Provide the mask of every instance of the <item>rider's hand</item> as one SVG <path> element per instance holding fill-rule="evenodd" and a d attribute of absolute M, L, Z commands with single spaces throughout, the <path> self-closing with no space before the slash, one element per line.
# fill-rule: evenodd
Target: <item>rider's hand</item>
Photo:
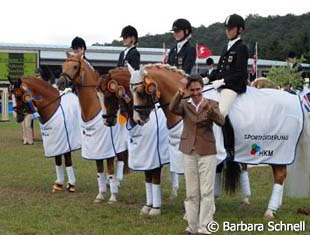
<path fill-rule="evenodd" d="M 216 80 L 212 82 L 214 88 L 217 89 L 224 85 L 225 85 L 224 79 L 219 79 L 221 80 Z"/>
<path fill-rule="evenodd" d="M 72 89 L 70 88 L 66 88 L 62 91 L 60 91 L 60 95 L 63 95 L 69 93 L 67 92 L 72 92 Z"/>

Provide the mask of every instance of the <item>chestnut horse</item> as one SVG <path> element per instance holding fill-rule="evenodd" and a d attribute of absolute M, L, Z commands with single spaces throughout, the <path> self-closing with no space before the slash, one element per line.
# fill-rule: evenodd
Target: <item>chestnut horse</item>
<path fill-rule="evenodd" d="M 11 85 L 11 91 L 16 99 L 17 122 L 21 122 L 24 116 L 20 108 L 22 102 L 30 106 L 34 113 L 35 111 L 33 105 L 35 106 L 40 116 L 42 138 L 46 157 L 55 157 L 57 179 L 52 187 L 52 192 L 63 191 L 64 177 L 64 170 L 62 164 L 62 154 L 64 155 L 66 171 L 67 171 L 68 179 L 67 190 L 70 192 L 75 192 L 75 177 L 72 165 L 71 152 L 80 148 L 79 120 L 64 125 L 69 125 L 73 128 L 63 126 L 64 122 L 68 121 L 68 107 L 61 103 L 64 100 L 70 99 L 70 112 L 79 112 L 79 105 L 73 94 L 63 95 L 59 95 L 58 90 L 38 76 L 28 76 L 16 81 L 10 81 Z M 56 126 L 52 126 L 52 121 L 56 122 Z"/>
<path fill-rule="evenodd" d="M 186 75 L 181 71 L 167 65 L 152 65 L 141 66 L 140 71 L 135 71 L 129 67 L 131 75 L 131 90 L 133 94 L 134 110 L 134 121 L 140 124 L 147 122 L 150 111 L 154 108 L 154 103 L 157 99 L 162 106 L 166 106 L 178 90 L 180 88 L 184 88 L 186 83 Z M 292 116 L 298 115 L 292 124 L 296 133 L 291 133 L 293 142 L 295 145 L 300 137 L 297 147 L 292 149 L 289 156 L 290 162 L 286 164 L 286 156 L 283 156 L 283 160 L 278 157 L 277 160 L 282 163 L 278 164 L 269 163 L 273 169 L 274 181 L 273 191 L 266 211 L 264 217 L 269 220 L 274 218 L 274 214 L 281 205 L 282 203 L 283 191 L 283 183 L 286 176 L 286 165 L 292 163 L 292 157 L 294 160 L 294 149 L 296 149 L 298 154 L 295 160 L 300 161 L 309 157 L 309 152 L 299 152 L 301 143 L 304 143 L 310 134 L 302 130 L 303 125 L 307 126 L 309 122 L 309 116 L 303 121 L 302 112 L 299 106 L 297 98 L 283 92 L 270 90 L 270 92 L 277 93 L 272 96 L 285 97 L 290 100 L 290 104 L 296 103 L 296 105 L 291 105 L 289 110 L 293 110 Z M 218 153 L 224 146 L 218 146 L 218 144 L 222 143 L 222 136 L 215 131 Z M 204 94 L 216 98 L 216 91 L 211 87 L 209 92 Z M 168 126 L 171 114 L 167 108 L 164 108 L 167 118 Z M 254 162 L 252 157 L 249 161 L 244 161 L 244 163 Z M 260 151 L 255 145 L 255 154 Z M 236 148 L 236 156 L 238 156 L 240 150 Z M 248 144 L 244 142 L 240 142 L 240 146 L 244 145 Z M 288 128 L 290 127 L 284 126 L 283 128 Z M 288 109 L 281 109 L 281 111 L 286 110 Z M 264 152 L 261 154 L 269 154 Z M 282 105 L 278 107 L 284 107 Z M 288 147 L 287 145 L 282 147 Z M 254 164 L 260 164 L 259 162 Z"/>
<path fill-rule="evenodd" d="M 106 189 L 106 184 L 107 180 L 104 171 L 104 167 L 103 160 L 106 159 L 108 168 L 108 178 L 110 185 L 111 197 L 110 195 L 109 204 L 117 201 L 119 182 L 116 178 L 114 172 L 114 158 L 117 154 L 121 158 L 126 155 L 126 151 L 117 152 L 113 140 L 113 132 L 111 127 L 104 125 L 104 118 L 106 124 L 110 124 L 111 117 L 104 113 L 105 111 L 101 104 L 100 97 L 97 90 L 100 80 L 99 75 L 88 62 L 84 59 L 82 54 L 67 53 L 67 58 L 63 65 L 63 72 L 60 79 L 67 79 L 75 85 L 76 91 L 81 105 L 82 123 L 82 129 L 83 133 L 82 138 L 82 157 L 91 160 L 96 160 L 97 172 L 97 179 L 99 192 L 94 202 L 103 202 Z M 108 104 L 113 105 L 113 102 Z"/>
<path fill-rule="evenodd" d="M 133 120 L 132 97 L 129 88 L 130 72 L 125 68 L 117 68 L 109 71 L 109 73 L 103 77 L 105 78 L 101 82 L 99 88 L 104 95 L 104 101 L 107 108 L 107 114 L 115 118 L 119 108 L 121 114 L 126 118 L 128 123 L 127 126 L 138 129 L 142 135 L 144 139 L 149 139 L 154 137 L 154 134 L 149 135 L 147 130 L 145 128 L 153 130 L 156 126 L 148 126 L 142 127 L 136 126 L 136 124 Z M 154 169 L 144 170 L 145 177 L 146 197 L 146 202 L 140 211 L 140 215 L 149 215 L 151 216 L 160 215 L 161 197 L 160 193 L 161 173 L 161 164 Z M 132 158 L 138 158 L 133 151 L 129 151 L 129 162 L 131 162 L 133 169 L 135 164 Z M 149 158 L 157 156 L 157 152 L 153 153 L 149 152 L 147 157 Z M 117 103 L 117 108 L 113 107 L 108 103 Z M 148 166 L 141 166 L 145 169 Z M 156 133 L 156 129 L 152 132 Z M 163 133 L 160 133 L 161 138 Z M 117 123 L 114 120 L 113 123 Z M 131 131 L 129 129 L 129 134 Z M 130 146 L 130 141 L 128 143 Z"/>

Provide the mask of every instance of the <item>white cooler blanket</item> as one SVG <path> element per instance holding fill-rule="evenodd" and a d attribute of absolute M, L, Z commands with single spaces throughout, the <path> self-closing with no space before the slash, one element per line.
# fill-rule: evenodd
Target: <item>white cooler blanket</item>
<path fill-rule="evenodd" d="M 294 161 L 296 145 L 302 130 L 303 124 L 303 115 L 298 96 L 292 95 L 287 92 L 271 89 L 258 89 L 247 86 L 247 92 L 237 97 L 231 109 L 229 114 L 235 133 L 235 161 L 250 164 L 290 164 Z M 221 162 L 225 157 L 225 152 L 223 144 L 223 139 L 221 129 L 214 125 L 214 130 L 217 143 L 218 159 Z M 219 93 L 213 89 L 202 94 L 206 97 L 217 101 L 219 97 Z"/>
<path fill-rule="evenodd" d="M 97 116 L 94 119 L 87 122 L 82 121 L 82 157 L 89 160 L 101 160 L 106 159 L 112 157 L 116 155 L 115 148 L 113 144 L 112 135 L 112 128 L 105 125 L 102 116 L 102 112 L 99 112 Z"/>
<path fill-rule="evenodd" d="M 145 125 L 141 126 L 137 125 L 129 130 L 128 146 L 129 160 L 129 167 L 134 170 L 149 170 L 157 168 L 164 164 L 169 163 L 168 144 L 168 131 L 166 125 L 166 119 L 162 110 L 158 108 L 157 113 L 158 120 L 156 117 L 155 112 L 156 111 L 152 111 L 150 115 L 150 119 Z"/>
<path fill-rule="evenodd" d="M 60 105 L 54 115 L 44 124 L 40 124 L 44 150 L 46 157 L 53 157 L 69 152 L 76 150 L 81 148 L 81 141 L 80 120 L 81 114 L 80 107 L 78 99 L 76 95 L 72 93 L 67 93 L 61 97 Z"/>
<path fill-rule="evenodd" d="M 170 167 L 170 171 L 179 174 L 184 174 L 184 159 L 183 154 L 179 149 L 180 142 L 183 129 L 183 121 L 180 121 L 173 127 L 169 129 L 169 137 L 168 135 L 169 143 L 169 147 Z"/>

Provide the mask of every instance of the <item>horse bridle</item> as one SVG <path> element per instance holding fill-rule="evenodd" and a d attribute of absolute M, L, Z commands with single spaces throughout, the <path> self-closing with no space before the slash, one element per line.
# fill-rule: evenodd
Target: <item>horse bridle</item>
<path fill-rule="evenodd" d="M 84 78 L 84 63 L 80 60 L 70 59 L 66 59 L 64 63 L 69 62 L 75 62 L 79 64 L 80 65 L 78 68 L 78 69 L 75 74 L 71 77 L 68 73 L 62 72 L 60 76 L 62 76 L 66 79 L 64 80 L 68 79 L 72 82 L 78 78 L 80 78 L 79 81 L 76 81 L 75 84 L 77 87 L 82 88 L 97 88 L 98 86 L 98 84 L 85 85 L 83 84 Z"/>
<path fill-rule="evenodd" d="M 151 98 L 151 104 L 149 105 L 133 105 L 133 110 L 141 114 L 148 112 L 155 108 L 155 104 L 157 103 L 159 97 L 156 97 L 156 95 L 148 93 L 146 90 L 147 87 L 146 84 L 145 80 L 148 75 L 144 77 L 143 81 L 135 83 L 130 83 L 130 90 L 133 92 L 137 90 L 140 87 L 144 86 L 144 89 L 142 89 L 145 93 L 146 96 L 150 96 Z"/>
<path fill-rule="evenodd" d="M 132 100 L 131 98 L 126 92 L 122 95 L 120 96 L 117 91 L 119 90 L 117 89 L 122 89 L 125 91 L 126 91 L 125 87 L 123 85 L 119 85 L 118 82 L 112 79 L 110 79 L 107 83 L 107 84 L 103 89 L 100 83 L 99 88 L 100 89 L 102 93 L 107 92 L 112 93 L 110 94 L 115 94 L 117 98 L 122 100 L 126 103 L 128 104 Z M 103 115 L 104 118 L 113 117 L 117 117 L 116 113 L 109 115 Z M 113 87 L 112 89 L 112 85 L 114 85 Z"/>

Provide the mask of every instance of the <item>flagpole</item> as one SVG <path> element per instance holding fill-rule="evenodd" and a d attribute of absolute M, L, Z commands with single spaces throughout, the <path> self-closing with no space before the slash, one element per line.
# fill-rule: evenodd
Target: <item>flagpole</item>
<path fill-rule="evenodd" d="M 255 74 L 257 80 L 258 75 L 258 71 L 257 66 L 258 68 L 257 64 L 258 66 L 258 44 L 256 41 L 255 50 L 256 58 L 256 62 L 255 67 L 256 65 L 255 71 L 256 69 L 256 76 Z"/>
<path fill-rule="evenodd" d="M 198 44 L 196 41 L 196 55 L 197 53 L 195 61 L 196 66 L 196 70 L 195 72 L 197 75 L 198 71 L 198 64 L 197 60 L 198 50 Z"/>

